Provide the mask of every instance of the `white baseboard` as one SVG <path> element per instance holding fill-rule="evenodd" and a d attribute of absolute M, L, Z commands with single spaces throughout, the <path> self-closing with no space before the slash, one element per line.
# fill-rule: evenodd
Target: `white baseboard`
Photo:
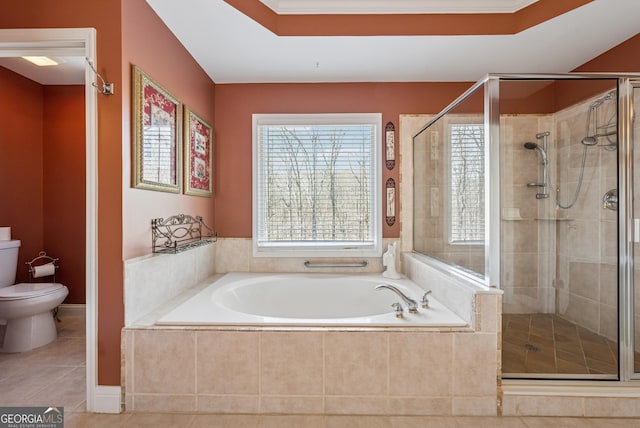
<path fill-rule="evenodd" d="M 84 316 L 86 313 L 86 304 L 62 304 L 58 306 L 58 315 L 75 316 Z"/>
<path fill-rule="evenodd" d="M 101 413 L 121 413 L 122 409 L 121 402 L 121 386 L 96 386 L 93 392 L 93 404 L 90 409 L 86 409 L 90 412 Z"/>

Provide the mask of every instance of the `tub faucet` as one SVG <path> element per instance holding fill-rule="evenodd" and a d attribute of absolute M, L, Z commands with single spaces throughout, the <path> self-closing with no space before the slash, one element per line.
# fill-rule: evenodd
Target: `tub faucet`
<path fill-rule="evenodd" d="M 377 290 L 385 288 L 390 290 L 397 294 L 407 305 L 408 311 L 411 313 L 417 313 L 418 311 L 417 305 L 418 306 L 417 302 L 406 295 L 400 290 L 394 286 L 387 284 L 380 284 L 375 287 L 376 291 Z"/>

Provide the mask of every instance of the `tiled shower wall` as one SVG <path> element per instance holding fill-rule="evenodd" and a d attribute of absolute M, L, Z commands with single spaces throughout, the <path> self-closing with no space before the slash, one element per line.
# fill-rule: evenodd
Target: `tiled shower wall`
<path fill-rule="evenodd" d="M 582 186 L 576 204 L 567 210 L 555 208 L 557 183 L 561 183 L 558 196 L 563 206 L 570 202 L 577 186 L 584 146 L 581 141 L 585 134 L 586 113 L 593 98 L 552 115 L 518 115 L 501 117 L 501 132 L 502 278 L 505 313 L 555 313 L 572 322 L 613 340 L 617 338 L 617 212 L 602 208 L 602 196 L 608 189 L 617 187 L 617 151 L 596 147 L 588 147 Z M 548 188 L 549 198 L 536 200 L 535 194 L 542 189 L 526 185 L 530 182 L 542 182 L 541 159 L 536 151 L 524 149 L 524 143 L 529 141 L 542 144 L 542 139 L 536 139 L 536 134 L 549 131 L 548 143 L 549 171 L 553 187 Z M 615 103 L 608 103 L 599 112 L 601 118 L 610 117 Z"/>
<path fill-rule="evenodd" d="M 556 209 L 556 186 L 547 188 L 548 198 L 536 199 L 536 194 L 544 189 L 526 184 L 543 181 L 540 155 L 537 151 L 524 149 L 525 142 L 543 143 L 535 135 L 548 130 L 549 173 L 553 184 L 560 182 L 560 201 L 565 204 L 570 200 L 577 185 L 583 149 L 581 141 L 585 134 L 586 111 L 595 97 L 551 115 L 501 115 L 500 131 L 501 221 L 501 280 L 505 313 L 555 313 L 596 333 L 615 340 L 617 328 L 617 237 L 616 212 L 602 209 L 602 196 L 608 189 L 616 187 L 617 151 L 596 147 L 588 147 L 583 184 L 577 203 L 570 209 Z M 443 138 L 444 124 L 436 125 L 413 150 L 414 164 L 425 165 L 425 171 L 415 173 L 420 174 L 413 202 L 418 224 L 414 224 L 414 247 L 438 258 L 472 268 L 482 263 L 483 253 L 466 248 L 457 253 L 446 244 L 446 154 Z M 600 120 L 610 117 L 615 103 L 610 102 L 600 109 Z M 475 119 L 464 115 L 448 115 L 461 123 Z M 431 198 L 435 191 L 440 200 L 436 205 Z"/>
<path fill-rule="evenodd" d="M 601 137 L 599 146 L 587 147 L 582 186 L 578 199 L 572 208 L 559 210 L 558 216 L 566 220 L 558 222 L 558 240 L 556 286 L 558 295 L 556 313 L 566 319 L 612 340 L 617 340 L 617 212 L 603 208 L 602 198 L 606 191 L 617 187 L 617 150 L 606 150 L 603 145 L 609 142 Z M 561 111 L 555 115 L 556 162 L 560 178 L 560 200 L 565 204 L 570 200 L 577 186 L 584 146 L 580 141 L 585 137 L 586 111 L 596 97 Z M 615 115 L 616 101 L 604 103 L 598 113 L 601 124 Z"/>
<path fill-rule="evenodd" d="M 501 284 L 504 291 L 504 313 L 554 313 L 554 297 L 553 280 L 555 268 L 555 230 L 556 226 L 553 195 L 545 199 L 537 199 L 535 194 L 544 190 L 539 187 L 529 187 L 527 183 L 538 183 L 543 181 L 540 157 L 536 151 L 523 148 L 526 142 L 542 143 L 536 139 L 536 134 L 552 129 L 553 117 L 546 115 L 501 115 L 500 130 L 501 221 Z M 549 138 L 549 151 L 553 151 L 553 139 Z"/>

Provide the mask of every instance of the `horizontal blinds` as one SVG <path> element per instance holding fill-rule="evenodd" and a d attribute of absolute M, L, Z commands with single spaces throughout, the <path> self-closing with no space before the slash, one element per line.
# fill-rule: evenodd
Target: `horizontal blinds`
<path fill-rule="evenodd" d="M 374 238 L 372 213 L 373 194 L 375 127 L 369 124 L 339 125 L 282 125 L 259 125 L 257 131 L 258 167 L 260 172 L 257 182 L 259 189 L 259 206 L 258 239 L 261 244 L 310 243 L 321 245 L 331 243 L 371 243 Z"/>
<path fill-rule="evenodd" d="M 477 124 L 457 124 L 450 127 L 450 210 L 451 214 L 450 237 L 452 242 L 484 241 L 484 132 L 483 125 Z"/>
<path fill-rule="evenodd" d="M 173 130 L 171 126 L 146 126 L 143 133 L 144 137 L 143 141 L 142 160 L 143 165 L 142 172 L 143 173 L 142 180 L 158 183 L 169 184 L 176 184 L 176 150 Z"/>

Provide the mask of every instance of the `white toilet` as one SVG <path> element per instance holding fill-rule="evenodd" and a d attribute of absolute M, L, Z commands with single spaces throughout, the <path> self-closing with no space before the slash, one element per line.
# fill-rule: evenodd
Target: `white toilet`
<path fill-rule="evenodd" d="M 57 333 L 52 310 L 62 303 L 68 293 L 67 287 L 58 283 L 22 283 L 13 285 L 16 274 L 19 248 L 21 244 L 20 240 L 0 241 L 0 352 L 24 352 L 47 344 L 56 339 Z"/>

